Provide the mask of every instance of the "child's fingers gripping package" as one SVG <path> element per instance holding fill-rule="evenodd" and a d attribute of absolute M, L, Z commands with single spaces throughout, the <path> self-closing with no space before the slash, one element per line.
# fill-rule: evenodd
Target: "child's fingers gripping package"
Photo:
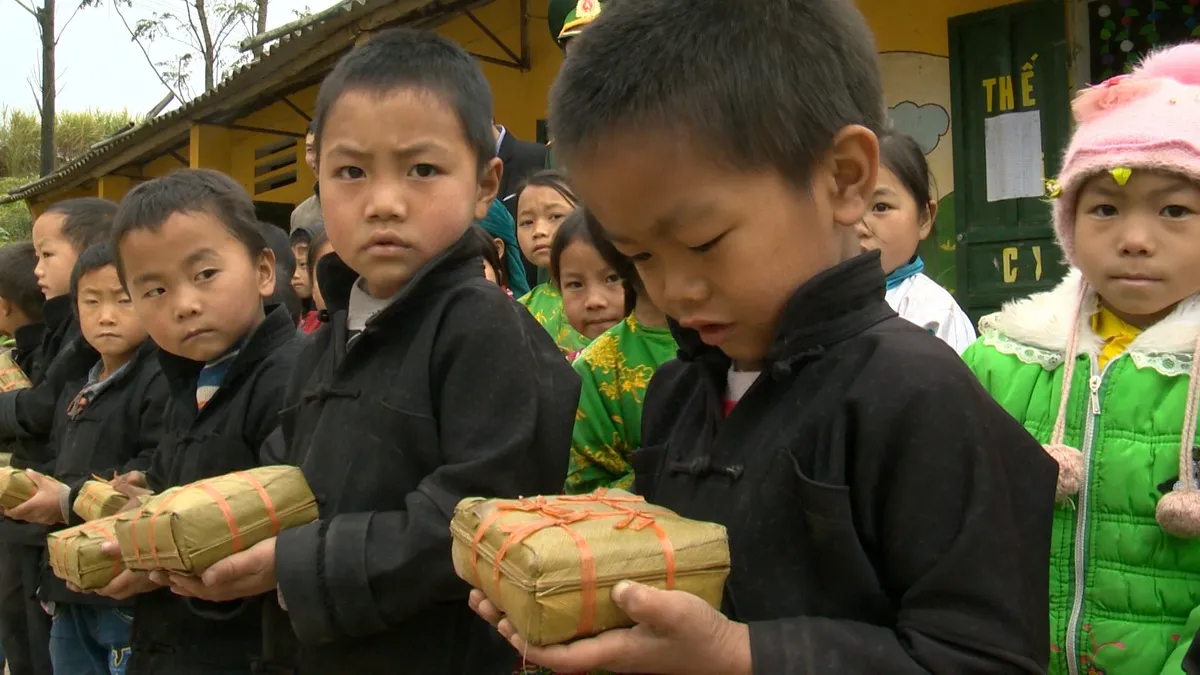
<path fill-rule="evenodd" d="M 93 480 L 86 481 L 80 489 L 72 507 L 73 512 L 87 522 L 114 515 L 123 509 L 129 501 L 129 496 L 116 489 L 110 482 L 95 476 Z"/>
<path fill-rule="evenodd" d="M 689 520 L 622 490 L 600 490 L 589 495 L 526 498 L 515 500 L 471 498 L 459 502 L 451 524 L 453 561 L 457 575 L 485 593 L 532 646 L 554 644 L 632 625 L 632 621 L 610 600 L 612 586 L 625 579 L 661 588 L 690 592 L 719 609 L 730 562 L 726 530 L 721 525 Z"/>
<path fill-rule="evenodd" d="M 102 551 L 103 544 L 107 542 L 116 543 L 115 526 L 117 521 L 134 517 L 136 512 L 124 512 L 51 533 L 47 539 L 47 548 L 52 571 L 58 577 L 83 590 L 103 588 L 125 569 L 121 560 Z"/>
<path fill-rule="evenodd" d="M 116 533 L 125 565 L 132 570 L 162 570 L 197 576 L 218 561 L 276 535 L 282 530 L 316 521 L 318 514 L 316 500 L 299 468 L 287 466 L 266 466 L 207 479 L 165 491 L 138 509 L 134 517 L 117 521 Z"/>
<path fill-rule="evenodd" d="M 11 352 L 6 350 L 0 353 L 0 393 L 9 392 L 31 387 L 31 383 L 27 376 L 11 357 Z"/>

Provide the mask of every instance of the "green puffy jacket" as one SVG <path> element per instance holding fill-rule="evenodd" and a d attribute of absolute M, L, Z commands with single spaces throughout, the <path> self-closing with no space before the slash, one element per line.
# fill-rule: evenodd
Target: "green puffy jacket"
<path fill-rule="evenodd" d="M 1160 529 L 1155 519 L 1156 502 L 1178 481 L 1181 437 L 1192 355 L 1200 325 L 1200 299 L 1185 300 L 1174 313 L 1136 338 L 1127 351 L 1100 371 L 1096 357 L 1102 343 L 1090 328 L 1097 301 L 1090 292 L 1082 315 L 1077 364 L 1069 398 L 1065 443 L 1085 453 L 1085 480 L 1072 501 L 1056 507 L 1050 562 L 1051 674 L 1082 674 L 1135 675 L 1180 674 L 1183 658 L 1200 623 L 1200 541 L 1175 538 Z M 1065 345 L 1078 302 L 1081 278 L 1075 271 L 1056 289 L 1011 304 L 981 322 L 981 337 L 963 357 L 998 402 L 1041 442 L 1048 443 L 1059 405 Z"/>

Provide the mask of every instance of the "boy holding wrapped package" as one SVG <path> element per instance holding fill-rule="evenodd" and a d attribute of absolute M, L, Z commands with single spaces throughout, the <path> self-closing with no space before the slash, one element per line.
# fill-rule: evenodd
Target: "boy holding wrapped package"
<path fill-rule="evenodd" d="M 69 382 L 84 377 L 97 359 L 96 353 L 82 338 L 69 291 L 71 274 L 79 254 L 108 236 L 117 205 L 99 198 L 79 198 L 56 202 L 35 220 L 31 234 L 38 261 L 34 273 L 46 301 L 43 307 L 44 327 L 40 344 L 26 357 L 31 388 L 0 394 L 0 441 L 15 440 L 12 466 L 48 471 L 54 460 L 48 443 L 58 399 Z M 48 649 L 50 619 L 35 596 L 45 547 L 46 528 L 41 525 L 4 520 L 0 522 L 0 541 L 5 545 L 0 554 L 0 587 L 12 589 L 18 578 L 22 588 L 25 619 L 22 625 L 16 605 L 7 594 L 0 616 L 0 634 L 14 675 L 48 674 L 52 671 Z"/>
<path fill-rule="evenodd" d="M 721 524 L 728 530 L 731 569 L 719 612 L 694 595 L 630 582 L 616 583 L 610 596 L 637 625 L 560 645 L 533 647 L 479 590 L 471 601 L 529 660 L 568 673 L 600 668 L 635 673 L 814 675 L 829 673 L 1041 673 L 1047 666 L 1048 573 L 1056 467 L 1037 442 L 989 397 L 951 348 L 889 309 L 878 253 L 860 254 L 854 228 L 869 209 L 879 164 L 877 136 L 887 122 L 874 46 L 865 21 L 850 0 L 691 0 L 683 13 L 674 0 L 642 0 L 610 4 L 572 48 L 551 93 L 550 118 L 557 151 L 589 212 L 619 251 L 633 260 L 649 296 L 672 320 L 681 358 L 660 366 L 646 392 L 641 449 L 632 456 L 637 494 L 689 518 Z"/>
<path fill-rule="evenodd" d="M 317 277 L 331 317 L 301 358 L 281 426 L 293 461 L 299 462 L 320 503 L 320 521 L 291 530 L 214 565 L 199 580 L 179 579 L 190 592 L 217 600 L 279 589 L 279 635 L 293 630 L 300 644 L 301 673 L 390 673 L 483 675 L 508 672 L 519 656 L 465 606 L 469 588 L 456 577 L 450 558 L 450 516 L 459 500 L 470 495 L 511 496 L 559 491 L 564 480 L 579 380 L 547 334 L 528 313 L 482 275 L 471 223 L 485 215 L 499 184 L 489 87 L 477 64 L 466 51 L 429 31 L 380 32 L 345 56 L 323 83 L 317 105 L 317 144 L 325 225 L 336 253 L 320 261 Z"/>
<path fill-rule="evenodd" d="M 209 170 L 182 170 L 137 186 L 127 194 L 116 217 L 112 240 L 119 273 L 139 319 L 159 349 L 158 358 L 169 390 L 160 442 L 144 477 L 152 492 L 260 465 L 259 450 L 266 437 L 277 425 L 285 387 L 300 346 L 294 324 L 283 307 L 263 308 L 275 287 L 275 258 L 257 225 L 253 203 L 247 193 L 228 176 Z M 261 652 L 261 602 L 257 597 L 230 603 L 208 603 L 172 594 L 165 574 L 126 570 L 98 593 L 118 600 L 136 595 L 129 673 L 170 675 L 252 673 Z"/>
<path fill-rule="evenodd" d="M 84 340 L 101 356 L 85 379 L 68 384 L 59 400 L 50 442 L 56 454 L 53 477 L 30 473 L 38 487 L 34 497 L 6 513 L 10 518 L 55 527 L 83 522 L 71 509 L 82 485 L 95 474 L 105 476 L 143 469 L 159 440 L 163 410 L 166 400 L 166 384 L 155 357 L 156 349 L 149 340 L 118 277 L 111 248 L 105 243 L 91 247 L 79 257 L 71 278 L 70 289 Z M 53 608 L 50 653 L 56 673 L 111 675 L 123 674 L 128 660 L 132 601 L 118 602 L 97 595 L 73 593 L 44 564 L 38 596 Z"/>

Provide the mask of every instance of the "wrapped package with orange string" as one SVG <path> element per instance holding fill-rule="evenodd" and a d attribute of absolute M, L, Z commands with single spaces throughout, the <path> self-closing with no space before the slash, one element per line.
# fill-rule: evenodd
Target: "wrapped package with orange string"
<path fill-rule="evenodd" d="M 72 511 L 86 521 L 95 520 L 113 515 L 120 511 L 129 502 L 129 497 L 115 488 L 111 482 L 93 475 L 93 480 L 87 481 L 82 485 L 72 506 Z"/>
<path fill-rule="evenodd" d="M 218 561 L 276 535 L 282 530 L 316 521 L 318 514 L 316 500 L 299 468 L 288 466 L 266 466 L 207 479 L 165 491 L 143 505 L 133 519 L 117 521 L 116 533 L 125 565 L 132 570 L 164 570 L 197 576 Z"/>
<path fill-rule="evenodd" d="M 12 358 L 10 350 L 6 350 L 0 353 L 0 393 L 5 393 L 31 387 L 31 383 L 27 376 Z"/>
<path fill-rule="evenodd" d="M 32 497 L 37 491 L 36 483 L 24 470 L 8 466 L 0 469 L 0 506 L 6 509 L 10 509 L 20 505 Z"/>
<path fill-rule="evenodd" d="M 52 533 L 47 537 L 47 551 L 52 570 L 56 576 L 84 590 L 100 588 L 112 581 L 125 568 L 120 559 L 105 554 L 100 547 L 106 542 L 116 542 L 115 525 L 118 519 L 127 520 L 135 516 L 135 512 L 130 511 L 90 521 L 86 523 Z"/>
<path fill-rule="evenodd" d="M 530 645 L 554 644 L 632 625 L 631 620 L 611 601 L 611 588 L 621 580 L 637 581 L 654 587 L 690 592 L 719 609 L 730 562 L 726 530 L 720 525 L 684 519 L 668 509 L 646 503 L 644 499 L 620 490 L 600 490 L 589 495 L 524 498 L 517 500 L 470 498 L 458 503 L 451 525 L 453 561 L 457 575 L 485 593 L 504 613 Z"/>

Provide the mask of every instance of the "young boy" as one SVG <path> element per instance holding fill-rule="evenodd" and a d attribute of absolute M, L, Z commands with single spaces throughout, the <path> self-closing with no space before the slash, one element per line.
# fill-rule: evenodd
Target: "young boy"
<path fill-rule="evenodd" d="M 315 240 L 323 234 L 325 230 L 320 212 L 316 211 L 298 222 L 293 218 L 293 229 L 290 235 L 291 250 L 297 262 L 294 273 L 290 278 L 291 287 L 302 303 L 303 309 L 299 324 L 306 334 L 313 331 L 306 329 L 317 320 L 312 279 L 313 273 L 308 267 L 307 263 L 309 250 Z"/>
<path fill-rule="evenodd" d="M 44 311 L 45 326 L 40 345 L 26 357 L 26 373 L 33 387 L 0 395 L 0 441 L 15 440 L 12 465 L 47 472 L 53 464 L 53 452 L 47 447 L 57 402 L 68 382 L 84 378 L 97 359 L 96 353 L 82 339 L 69 292 L 71 272 L 80 253 L 108 236 L 117 205 L 99 198 L 78 198 L 55 203 L 34 221 L 32 236 L 38 260 L 34 273 L 45 299 Z M 45 547 L 45 526 L 6 520 L 0 521 L 0 588 L 13 588 L 17 577 L 22 587 L 25 621 L 22 627 L 15 599 L 8 595 L 0 615 L 0 633 L 13 675 L 48 674 L 52 670 L 48 649 L 50 620 L 35 596 Z"/>
<path fill-rule="evenodd" d="M 169 390 L 161 441 L 144 478 L 153 491 L 260 465 L 259 447 L 277 424 L 285 386 L 299 348 L 295 326 L 282 306 L 265 313 L 263 302 L 275 289 L 275 258 L 258 227 L 251 198 L 232 178 L 210 170 L 183 170 L 139 185 L 125 196 L 114 225 L 113 242 L 119 272 L 141 322 L 160 350 L 159 359 Z M 261 599 L 218 605 L 183 598 L 160 586 L 170 582 L 165 576 L 126 571 L 99 593 L 118 600 L 138 594 L 132 631 L 130 671 L 139 675 L 251 673 L 261 649 Z"/>
<path fill-rule="evenodd" d="M 580 382 L 545 331 L 499 287 L 483 278 L 470 227 L 491 205 L 498 185 L 489 86 L 471 55 L 433 32 L 403 30 L 378 34 L 343 58 L 323 83 L 317 106 L 317 140 L 326 231 L 336 253 L 321 261 L 317 275 L 331 317 L 298 364 L 282 426 L 292 461 L 299 462 L 320 503 L 320 522 L 289 530 L 208 570 L 195 591 L 215 599 L 279 589 L 279 599 L 301 645 L 302 673 L 387 673 L 483 675 L 510 671 L 520 657 L 464 605 L 469 588 L 453 574 L 448 521 L 458 501 L 470 495 L 511 496 L 559 492 L 563 481 Z"/>
<path fill-rule="evenodd" d="M 550 115 L 556 148 L 582 198 L 619 251 L 633 260 L 652 301 L 672 318 L 681 356 L 657 370 L 645 398 L 642 450 L 633 456 L 636 492 L 687 517 L 725 525 L 733 563 L 720 614 L 692 595 L 625 582 L 614 587 L 613 598 L 640 625 L 571 644 L 524 651 L 527 659 L 568 673 L 601 667 L 622 672 L 707 674 L 912 673 L 1040 673 L 1047 666 L 1047 571 L 1055 467 L 1038 444 L 988 396 L 950 348 L 889 310 L 878 254 L 858 254 L 854 226 L 868 209 L 878 167 L 877 132 L 886 122 L 871 32 L 850 0 L 691 0 L 683 13 L 674 0 L 641 0 L 610 4 L 573 48 L 552 91 Z M 492 603 L 473 593 L 472 602 L 487 619 L 501 620 Z M 527 646 L 506 621 L 499 627 L 521 651 Z"/>
<path fill-rule="evenodd" d="M 45 299 L 38 285 L 38 281 L 34 271 L 37 264 L 37 255 L 32 242 L 17 242 L 0 247 L 0 335 L 12 338 L 16 343 L 13 359 L 28 373 L 28 357 L 40 343 L 43 330 L 43 306 Z"/>
<path fill-rule="evenodd" d="M 79 257 L 71 279 L 70 296 L 74 299 L 83 337 L 101 356 L 84 380 L 67 384 L 58 404 L 50 443 L 57 455 L 52 478 L 33 474 L 39 489 L 32 499 L 6 513 L 10 518 L 57 527 L 82 523 L 71 507 L 81 485 L 93 476 L 144 469 L 159 440 L 163 409 L 167 400 L 166 384 L 155 357 L 156 349 L 149 340 L 119 279 L 110 246 L 106 243 L 91 247 Z M 96 595 L 71 593 L 44 561 L 40 582 L 39 597 L 53 608 L 50 650 L 55 672 L 104 675 L 123 673 L 129 656 L 129 636 L 132 602 L 117 603 Z"/>

